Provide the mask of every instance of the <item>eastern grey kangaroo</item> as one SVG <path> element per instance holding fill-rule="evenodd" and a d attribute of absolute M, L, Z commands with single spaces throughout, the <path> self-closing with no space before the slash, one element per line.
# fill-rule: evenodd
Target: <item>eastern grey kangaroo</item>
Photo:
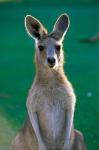
<path fill-rule="evenodd" d="M 63 45 L 62 43 L 65 35 L 68 29 L 70 24 L 69 17 L 67 14 L 62 14 L 57 20 L 51 33 L 48 34 L 47 30 L 43 27 L 42 23 L 35 18 L 29 15 L 25 16 L 25 25 L 27 32 L 35 41 L 36 53 L 35 51 L 36 74 L 35 79 L 30 89 L 26 104 L 28 112 L 28 117 L 23 128 L 17 136 L 13 142 L 12 146 L 12 150 L 86 150 L 86 147 L 84 143 L 83 135 L 78 131 L 73 128 L 73 121 L 75 105 L 76 98 L 71 84 L 68 80 L 64 72 L 63 66 L 64 62 L 64 56 Z"/>

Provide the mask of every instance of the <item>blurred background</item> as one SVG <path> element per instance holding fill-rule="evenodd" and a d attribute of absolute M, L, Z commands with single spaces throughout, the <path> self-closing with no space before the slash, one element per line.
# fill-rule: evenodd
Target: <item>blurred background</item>
<path fill-rule="evenodd" d="M 54 23 L 59 15 L 65 12 L 69 14 L 71 23 L 69 30 L 65 38 L 64 42 L 64 46 L 65 58 L 66 62 L 64 66 L 67 75 L 69 79 L 72 83 L 76 93 L 77 97 L 77 102 L 75 114 L 75 128 L 76 128 L 83 132 L 88 150 L 99 150 L 99 40 L 94 41 L 89 39 L 91 36 L 93 40 L 95 38 L 93 37 L 99 33 L 99 0 L 49 0 L 51 1 L 43 0 L 0 0 L 0 150 L 10 150 L 10 145 L 12 140 L 18 132 L 22 127 L 24 123 L 27 114 L 26 107 L 26 100 L 29 89 L 34 78 L 35 72 L 35 67 L 33 59 L 35 50 L 34 49 L 34 41 L 27 36 L 24 26 L 24 19 L 27 14 L 30 14 L 36 17 L 44 24 L 48 31 L 52 30 Z"/>

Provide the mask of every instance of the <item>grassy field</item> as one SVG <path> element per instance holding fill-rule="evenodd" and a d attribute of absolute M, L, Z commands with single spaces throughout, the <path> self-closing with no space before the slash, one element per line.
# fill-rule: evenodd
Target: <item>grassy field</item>
<path fill-rule="evenodd" d="M 27 35 L 25 31 L 24 24 L 24 18 L 26 14 L 30 14 L 40 19 L 49 31 L 51 31 L 52 27 L 58 16 L 62 13 L 66 12 L 70 15 L 71 25 L 64 42 L 65 59 L 66 61 L 65 67 L 65 71 L 69 79 L 72 83 L 75 89 L 75 92 L 77 96 L 77 102 L 75 114 L 75 127 L 83 132 L 88 149 L 89 150 L 99 150 L 99 88 L 99 43 L 89 44 L 80 43 L 78 39 L 85 37 L 89 37 L 99 31 L 99 6 L 65 6 L 67 5 L 59 6 L 48 6 L 48 5 L 40 7 L 35 6 L 31 3 L 32 4 L 10 4 L 0 5 L 0 150 L 8 150 L 11 142 L 13 138 L 17 133 L 22 126 L 26 117 L 26 106 L 25 106 L 27 94 L 33 80 L 35 73 L 35 69 L 33 61 L 34 51 L 34 43 Z"/>

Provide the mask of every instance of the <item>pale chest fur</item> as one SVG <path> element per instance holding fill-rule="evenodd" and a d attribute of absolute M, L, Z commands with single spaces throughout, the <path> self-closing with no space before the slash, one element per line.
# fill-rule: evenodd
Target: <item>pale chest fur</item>
<path fill-rule="evenodd" d="M 68 85 L 67 87 L 63 85 L 58 85 L 57 87 L 53 86 L 50 87 L 50 86 L 34 85 L 30 91 L 28 99 L 30 102 L 32 106 L 32 110 L 33 112 L 37 112 L 39 121 L 40 129 L 44 139 L 48 146 L 48 147 L 52 147 L 50 146 L 54 145 L 58 147 L 62 147 L 60 146 L 63 145 L 65 136 L 65 131 L 66 117 L 66 113 L 67 109 L 71 109 L 74 108 L 75 102 L 75 96 L 72 88 L 71 85 Z M 58 144 L 59 142 L 60 144 L 60 145 Z"/>
<path fill-rule="evenodd" d="M 53 86 L 45 85 L 37 85 L 39 84 L 35 85 L 35 83 L 30 90 L 28 97 L 28 100 L 26 101 L 30 101 L 31 104 L 34 112 L 40 111 L 44 108 L 48 108 L 47 107 L 51 109 L 56 106 L 61 108 L 62 109 L 66 110 L 67 109 L 72 108 L 70 107 L 75 105 L 75 95 L 72 87 L 70 83 L 66 85 L 56 85 L 58 86 L 51 85 Z"/>

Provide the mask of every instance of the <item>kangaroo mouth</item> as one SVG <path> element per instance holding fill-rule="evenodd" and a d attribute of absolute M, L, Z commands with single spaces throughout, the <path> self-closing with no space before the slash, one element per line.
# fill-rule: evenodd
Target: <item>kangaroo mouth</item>
<path fill-rule="evenodd" d="M 51 68 L 54 68 L 55 64 L 49 64 L 50 69 Z"/>

